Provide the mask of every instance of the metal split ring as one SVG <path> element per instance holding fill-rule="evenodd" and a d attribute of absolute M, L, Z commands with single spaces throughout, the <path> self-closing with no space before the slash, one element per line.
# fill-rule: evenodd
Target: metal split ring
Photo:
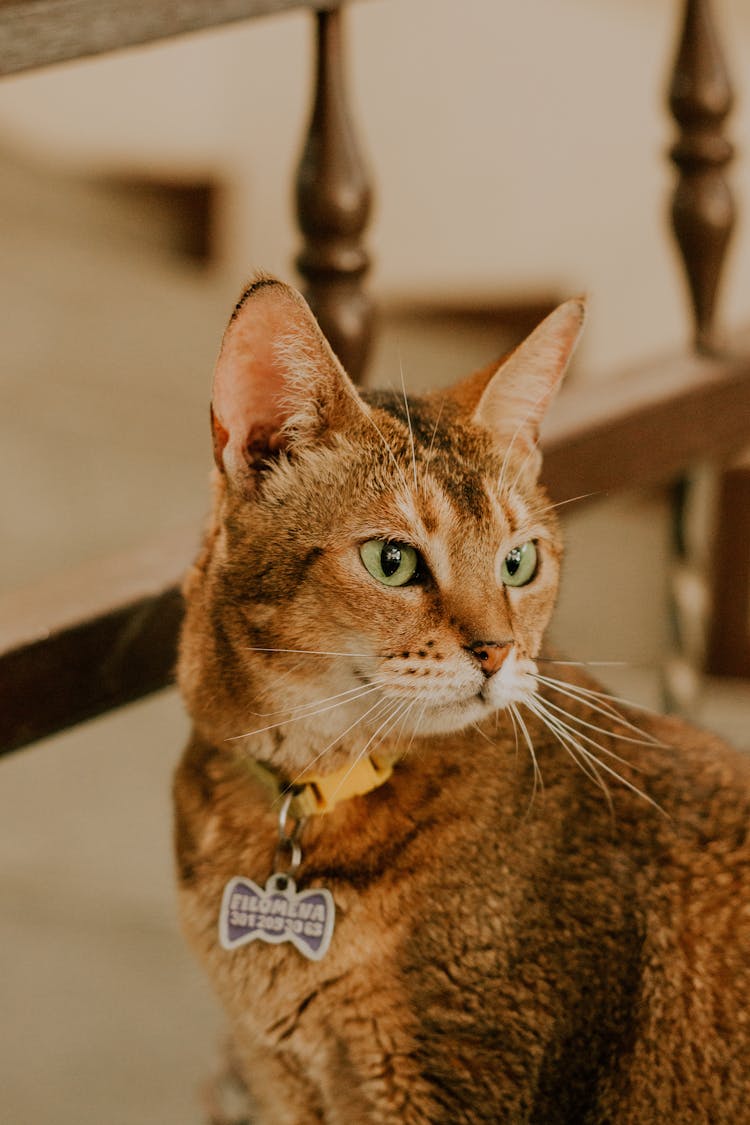
<path fill-rule="evenodd" d="M 278 824 L 278 841 L 274 859 L 274 873 L 281 873 L 280 868 L 283 852 L 288 849 L 290 853 L 290 863 L 283 873 L 293 875 L 300 866 L 302 855 L 299 839 L 305 820 L 293 818 L 291 830 L 288 830 L 289 811 L 294 795 L 290 789 L 285 795 L 280 809 Z"/>

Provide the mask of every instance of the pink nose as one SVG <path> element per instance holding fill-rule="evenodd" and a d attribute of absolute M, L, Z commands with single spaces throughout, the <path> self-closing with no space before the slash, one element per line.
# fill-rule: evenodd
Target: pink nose
<path fill-rule="evenodd" d="M 495 674 L 502 666 L 511 650 L 513 641 L 498 642 L 490 641 L 477 641 L 467 647 L 467 651 L 471 653 L 480 664 L 483 673 L 488 678 Z"/>

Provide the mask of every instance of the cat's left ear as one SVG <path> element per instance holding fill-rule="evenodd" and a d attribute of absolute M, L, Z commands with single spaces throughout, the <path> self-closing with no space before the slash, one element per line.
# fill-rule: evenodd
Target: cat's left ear
<path fill-rule="evenodd" d="M 323 439 L 329 431 L 350 429 L 368 410 L 338 361 L 302 296 L 294 289 L 272 277 L 261 275 L 245 290 L 226 329 L 214 375 L 212 399 L 212 421 L 214 456 L 218 469 L 243 491 L 251 494 L 264 471 L 280 450 Z"/>
<path fill-rule="evenodd" d="M 578 341 L 584 324 L 586 307 L 584 299 L 571 299 L 562 304 L 543 320 L 531 334 L 505 359 L 486 385 L 474 410 L 474 420 L 492 432 L 502 446 L 528 458 L 528 469 L 537 474 L 542 463 L 537 447 L 541 422 L 560 385 Z"/>

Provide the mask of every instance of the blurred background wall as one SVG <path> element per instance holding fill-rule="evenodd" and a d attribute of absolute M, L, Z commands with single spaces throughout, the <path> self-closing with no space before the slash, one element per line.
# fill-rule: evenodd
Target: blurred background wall
<path fill-rule="evenodd" d="M 668 0 L 537 0 L 521 5 L 491 0 L 467 0 L 459 6 L 439 0 L 370 0 L 349 10 L 353 102 L 376 177 L 378 205 L 369 241 L 375 256 L 374 288 L 383 295 L 493 295 L 555 285 L 563 292 L 589 291 L 595 303 L 584 355 L 597 372 L 685 339 L 686 323 L 675 258 L 663 220 L 672 176 L 665 155 L 673 130 L 663 105 L 680 6 Z M 291 220 L 289 187 L 307 111 L 310 77 L 310 29 L 304 16 L 293 14 L 7 81 L 0 88 L 0 136 L 80 171 L 138 170 L 164 176 L 219 177 L 229 188 L 220 226 L 223 263 L 236 280 L 258 265 L 287 275 L 296 240 Z M 741 146 L 750 129 L 745 86 L 750 10 L 743 0 L 719 0 L 718 9 L 741 108 L 728 130 Z M 739 230 L 727 279 L 727 316 L 738 317 L 750 279 L 747 227 Z M 738 160 L 732 174 L 740 196 L 747 197 L 750 177 L 746 163 Z"/>

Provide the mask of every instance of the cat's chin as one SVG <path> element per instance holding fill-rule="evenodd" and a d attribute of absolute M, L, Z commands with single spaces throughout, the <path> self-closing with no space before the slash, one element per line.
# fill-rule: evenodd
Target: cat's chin
<path fill-rule="evenodd" d="M 460 704 L 454 703 L 435 706 L 425 710 L 420 718 L 418 731 L 418 735 L 450 734 L 460 732 L 473 723 L 479 722 L 490 714 L 492 710 L 486 702 L 475 696 L 472 700 Z"/>
<path fill-rule="evenodd" d="M 418 713 L 416 734 L 420 735 L 427 734 L 449 734 L 459 732 L 515 705 L 522 704 L 536 692 L 535 670 L 537 666 L 529 657 L 517 659 L 513 658 L 507 669 L 507 674 L 486 680 L 478 692 L 460 698 L 431 703 Z"/>
<path fill-rule="evenodd" d="M 466 700 L 435 705 L 425 709 L 419 716 L 417 735 L 451 734 L 459 732 L 490 717 L 494 714 L 504 711 L 509 705 L 523 703 L 523 696 L 508 697 L 498 701 L 494 701 L 477 694 Z"/>

